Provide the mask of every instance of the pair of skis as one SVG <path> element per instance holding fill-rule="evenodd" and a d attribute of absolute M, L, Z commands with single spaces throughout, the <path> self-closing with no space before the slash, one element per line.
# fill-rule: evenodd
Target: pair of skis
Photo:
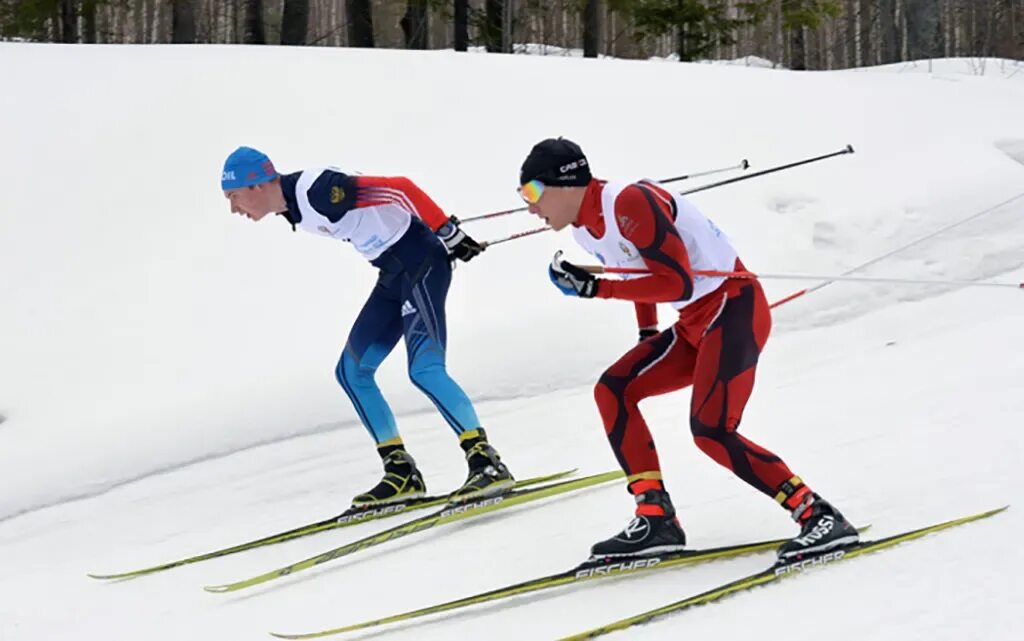
<path fill-rule="evenodd" d="M 777 539 L 724 547 L 695 550 L 614 562 L 589 561 L 566 571 L 510 585 L 460 599 L 382 618 L 317 632 L 298 634 L 270 633 L 275 637 L 286 639 L 314 639 L 408 620 L 476 605 L 493 602 L 536 591 L 607 578 L 638 574 L 657 569 L 673 567 L 773 550 L 789 539 Z M 1002 507 L 871 541 L 865 541 L 821 554 L 791 561 L 779 562 L 762 571 L 667 605 L 559 640 L 572 641 L 592 638 L 645 623 L 666 615 L 679 612 L 794 575 L 808 569 L 822 567 L 923 537 L 928 534 L 993 516 L 1008 508 Z"/>
<path fill-rule="evenodd" d="M 221 586 L 208 586 L 207 590 L 213 592 L 233 591 L 285 576 L 387 541 L 437 526 L 529 502 L 590 487 L 621 478 L 623 474 L 620 470 L 569 480 L 559 480 L 572 475 L 577 471 L 574 469 L 518 481 L 512 492 L 459 505 L 450 505 L 446 496 L 425 497 L 408 503 L 368 509 L 350 509 L 338 516 L 237 545 L 145 568 L 120 573 L 102 574 L 89 574 L 90 578 L 106 580 L 135 578 L 164 571 L 174 568 L 291 540 L 321 532 L 350 526 L 369 521 L 387 518 L 430 507 L 446 506 L 429 515 L 383 531 L 374 535 L 258 577 Z"/>

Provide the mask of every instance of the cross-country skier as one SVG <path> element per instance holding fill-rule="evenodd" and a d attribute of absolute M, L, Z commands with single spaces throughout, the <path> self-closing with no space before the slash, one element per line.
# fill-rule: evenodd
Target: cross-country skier
<path fill-rule="evenodd" d="M 780 558 L 816 552 L 857 541 L 857 532 L 834 507 L 811 490 L 778 456 L 737 433 L 742 413 L 753 388 L 756 366 L 772 325 L 768 303 L 759 281 L 696 276 L 695 270 L 745 270 L 729 239 L 690 202 L 653 181 L 609 182 L 592 178 L 590 165 L 579 146 L 564 138 L 545 140 L 535 145 L 522 165 L 519 190 L 531 213 L 543 218 L 555 231 L 571 226 L 576 243 L 606 266 L 645 269 L 650 275 L 632 275 L 619 281 L 598 278 L 556 254 L 548 272 L 553 283 L 564 295 L 632 301 L 636 307 L 640 342 L 604 372 L 595 388 L 595 397 L 610 444 L 628 478 L 628 488 L 636 501 L 635 517 L 620 534 L 592 546 L 593 557 L 648 555 L 684 549 L 686 540 L 663 482 L 657 449 L 637 404 L 643 399 L 692 386 L 689 424 L 697 447 L 750 485 L 779 502 L 800 526 L 800 535 L 779 548 Z M 674 324 L 659 333 L 655 303 L 671 303 L 680 313 Z"/>
<path fill-rule="evenodd" d="M 385 473 L 378 485 L 352 499 L 354 508 L 401 502 L 425 495 L 425 484 L 417 465 L 404 446 L 392 412 L 374 379 L 376 370 L 404 335 L 410 379 L 432 402 L 457 435 L 470 469 L 467 481 L 449 497 L 457 503 L 510 490 L 515 481 L 488 440 L 469 398 L 447 372 L 445 365 L 447 332 L 444 306 L 452 275 L 452 259 L 469 261 L 484 249 L 409 178 L 351 175 L 334 168 L 318 168 L 280 175 L 265 153 L 242 146 L 228 156 L 223 169 L 221 185 L 232 211 L 258 222 L 271 213 L 280 214 L 294 227 L 322 236 L 347 241 L 379 270 L 377 282 L 351 329 L 336 369 L 336 378 L 349 397 L 359 417 L 376 442 Z"/>

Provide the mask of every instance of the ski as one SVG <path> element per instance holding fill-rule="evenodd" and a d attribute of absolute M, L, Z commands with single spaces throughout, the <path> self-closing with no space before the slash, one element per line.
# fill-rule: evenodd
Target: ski
<path fill-rule="evenodd" d="M 367 508 L 350 508 L 339 515 L 282 532 L 221 549 L 146 568 L 114 574 L 87 574 L 91 578 L 105 580 L 134 578 L 229 555 L 261 547 L 288 541 L 318 533 L 400 515 L 417 510 L 448 504 L 448 495 L 437 495 L 424 497 L 403 503 Z M 576 473 L 576 468 L 552 474 L 525 479 L 516 482 L 516 488 L 523 488 L 561 479 Z"/>
<path fill-rule="evenodd" d="M 576 641 L 594 638 L 612 632 L 647 623 L 664 615 L 681 612 L 697 605 L 707 604 L 728 596 L 798 574 L 803 571 L 832 564 L 920 538 L 932 533 L 993 516 L 1005 510 L 1008 506 L 928 526 L 872 541 L 866 541 L 802 559 L 777 563 L 762 571 L 722 585 L 697 595 L 581 633 L 563 638 L 558 641 Z"/>
<path fill-rule="evenodd" d="M 247 579 L 232 583 L 205 587 L 206 591 L 218 593 L 230 592 L 250 587 L 287 576 L 377 545 L 440 525 L 460 521 L 480 515 L 593 486 L 622 478 L 624 472 L 618 470 L 533 488 L 512 491 L 508 493 L 462 504 L 447 506 L 434 513 L 385 530 L 376 534 L 342 546 L 302 561 Z"/>
<path fill-rule="evenodd" d="M 572 584 L 636 574 L 652 570 L 686 565 L 774 550 L 790 539 L 784 538 L 721 547 L 691 550 L 674 553 L 618 560 L 589 560 L 566 571 L 506 586 L 471 596 L 378 619 L 312 633 L 294 634 L 270 633 L 275 637 L 286 639 L 314 639 L 409 620 L 429 615 L 501 600 L 524 594 Z M 870 526 L 865 526 L 859 530 L 864 531 Z"/>

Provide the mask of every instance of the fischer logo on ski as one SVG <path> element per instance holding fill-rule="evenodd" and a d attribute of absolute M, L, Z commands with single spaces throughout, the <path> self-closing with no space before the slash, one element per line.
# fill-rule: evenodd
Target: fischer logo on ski
<path fill-rule="evenodd" d="M 815 556 L 811 558 L 786 564 L 775 568 L 774 572 L 776 576 L 780 576 L 827 564 L 834 561 L 842 560 L 845 554 L 845 550 L 839 550 Z"/>
<path fill-rule="evenodd" d="M 505 496 L 498 496 L 491 498 L 451 507 L 440 514 L 442 518 L 458 514 L 483 507 L 495 505 L 504 501 Z"/>
<path fill-rule="evenodd" d="M 576 572 L 575 576 L 577 579 L 586 578 L 593 576 L 603 576 L 623 572 L 627 572 L 642 569 L 652 569 L 663 560 L 657 557 L 621 562 L 581 569 Z"/>
<path fill-rule="evenodd" d="M 407 509 L 408 504 L 394 504 L 396 505 L 383 506 L 379 508 L 366 510 L 349 514 L 343 514 L 336 519 L 337 523 L 344 523 L 360 521 L 369 518 L 374 518 L 385 515 L 397 514 Z"/>

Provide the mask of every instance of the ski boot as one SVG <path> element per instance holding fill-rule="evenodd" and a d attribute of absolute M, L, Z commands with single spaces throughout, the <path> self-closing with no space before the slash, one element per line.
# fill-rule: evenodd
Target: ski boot
<path fill-rule="evenodd" d="M 813 556 L 834 549 L 854 544 L 859 541 L 859 533 L 836 508 L 808 488 L 798 477 L 784 483 L 780 490 L 781 504 L 791 510 L 792 517 L 801 527 L 800 534 L 778 548 L 778 561 L 794 560 L 807 556 Z"/>
<path fill-rule="evenodd" d="M 486 433 L 482 427 L 464 434 L 460 437 L 460 445 L 465 452 L 469 472 L 466 482 L 460 488 L 449 495 L 449 502 L 459 504 L 508 492 L 515 487 L 515 481 L 507 468 L 501 461 L 498 452 L 487 442 Z"/>
<path fill-rule="evenodd" d="M 384 476 L 378 484 L 367 492 L 357 495 L 352 502 L 352 507 L 358 509 L 401 503 L 422 497 L 426 494 L 425 484 L 413 458 L 399 444 L 378 448 L 384 463 Z"/>
<path fill-rule="evenodd" d="M 630 557 L 641 557 L 681 551 L 685 548 L 686 542 L 685 534 L 679 523 L 669 496 L 660 481 L 643 480 L 633 483 L 629 490 L 635 494 L 637 506 L 636 514 L 622 532 L 610 538 L 595 544 L 591 549 L 591 560 Z"/>

